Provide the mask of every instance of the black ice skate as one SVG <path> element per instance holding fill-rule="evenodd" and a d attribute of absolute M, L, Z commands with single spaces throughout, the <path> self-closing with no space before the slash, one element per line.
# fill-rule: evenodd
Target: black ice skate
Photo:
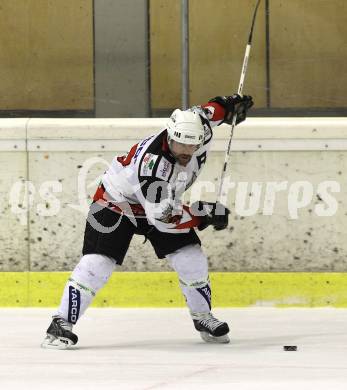
<path fill-rule="evenodd" d="M 219 343 L 229 343 L 230 340 L 227 334 L 229 331 L 229 327 L 226 322 L 222 322 L 218 320 L 210 313 L 203 315 L 203 317 L 199 319 L 193 319 L 194 325 L 195 327 L 200 333 L 201 338 L 206 342 Z"/>
<path fill-rule="evenodd" d="M 66 349 L 77 343 L 78 339 L 77 335 L 72 332 L 72 324 L 68 322 L 62 318 L 58 316 L 54 316 L 51 323 L 47 330 L 47 335 L 41 345 L 42 348 L 61 349 Z"/>

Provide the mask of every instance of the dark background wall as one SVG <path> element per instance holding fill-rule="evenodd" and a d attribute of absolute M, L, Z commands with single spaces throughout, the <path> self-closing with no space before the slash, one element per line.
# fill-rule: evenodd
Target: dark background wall
<path fill-rule="evenodd" d="M 93 76 L 93 25 L 92 0 L 62 0 L 56 1 L 48 0 L 0 0 L 0 110 L 4 111 L 21 110 L 43 110 L 52 111 L 83 110 L 88 111 L 93 110 L 94 105 Z"/>
<path fill-rule="evenodd" d="M 264 113 L 265 108 L 272 108 L 266 113 L 301 114 L 331 114 L 346 115 L 347 99 L 345 91 L 347 87 L 347 74 L 344 69 L 347 58 L 347 26 L 346 22 L 347 4 L 346 0 L 263 0 L 258 13 L 245 89 L 255 97 L 257 112 Z M 205 0 L 189 0 L 190 29 L 190 104 L 199 103 L 217 94 L 228 94 L 237 90 L 246 42 L 248 37 L 255 0 L 220 0 L 216 2 Z M 180 1 L 160 0 L 150 0 L 151 38 L 151 74 L 152 92 L 151 96 L 152 110 L 159 113 L 180 105 L 180 37 L 179 33 L 180 17 Z"/>
<path fill-rule="evenodd" d="M 180 0 L 0 0 L 0 116 L 68 116 L 135 117 L 168 115 L 171 110 L 181 105 Z M 252 94 L 256 102 L 254 113 L 260 115 L 347 115 L 347 74 L 344 69 L 347 58 L 347 25 L 345 21 L 347 2 L 343 0 L 263 0 L 259 11 L 244 92 Z M 190 28 L 190 104 L 198 104 L 217 94 L 228 94 L 236 91 L 255 0 L 189 0 Z"/>
<path fill-rule="evenodd" d="M 96 117 L 149 117 L 148 35 L 147 15 L 148 11 L 147 0 L 95 0 L 95 61 Z"/>

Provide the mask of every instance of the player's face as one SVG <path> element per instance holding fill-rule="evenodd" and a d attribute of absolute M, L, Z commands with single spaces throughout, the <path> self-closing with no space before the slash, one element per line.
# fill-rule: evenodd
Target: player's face
<path fill-rule="evenodd" d="M 194 153 L 199 147 L 198 145 L 180 143 L 173 140 L 171 140 L 170 143 L 170 148 L 171 152 L 174 156 L 180 165 L 185 166 L 189 163 Z"/>

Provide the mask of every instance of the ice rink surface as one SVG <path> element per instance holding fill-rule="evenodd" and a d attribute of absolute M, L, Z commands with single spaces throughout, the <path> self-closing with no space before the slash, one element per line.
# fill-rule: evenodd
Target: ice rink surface
<path fill-rule="evenodd" d="M 89 309 L 74 329 L 79 337 L 79 342 L 73 350 L 44 350 L 39 347 L 49 323 L 52 309 L 0 309 L 0 389 L 61 389 L 134 389 L 138 390 L 161 389 L 230 389 L 245 390 L 322 389 L 326 390 L 347 389 L 347 309 L 296 309 L 249 308 L 243 309 L 215 309 L 216 317 L 228 321 L 231 326 L 231 343 L 226 345 L 205 344 L 194 329 L 186 309 Z M 283 345 L 297 345 L 297 352 L 283 350 Z"/>

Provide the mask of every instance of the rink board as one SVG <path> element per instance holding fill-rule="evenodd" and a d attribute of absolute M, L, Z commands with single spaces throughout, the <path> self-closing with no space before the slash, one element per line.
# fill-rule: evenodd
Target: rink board
<path fill-rule="evenodd" d="M 320 307 L 324 306 L 339 307 L 347 307 L 347 273 L 250 273 L 212 272 L 210 275 L 212 287 L 214 307 L 240 307 L 261 306 L 284 307 Z M 108 283 L 97 295 L 93 303 L 93 307 L 183 307 L 185 303 L 180 291 L 176 274 L 172 272 L 122 272 L 114 273 Z M 0 307 L 53 307 L 58 305 L 65 284 L 70 272 L 2 272 L 0 276 Z"/>

